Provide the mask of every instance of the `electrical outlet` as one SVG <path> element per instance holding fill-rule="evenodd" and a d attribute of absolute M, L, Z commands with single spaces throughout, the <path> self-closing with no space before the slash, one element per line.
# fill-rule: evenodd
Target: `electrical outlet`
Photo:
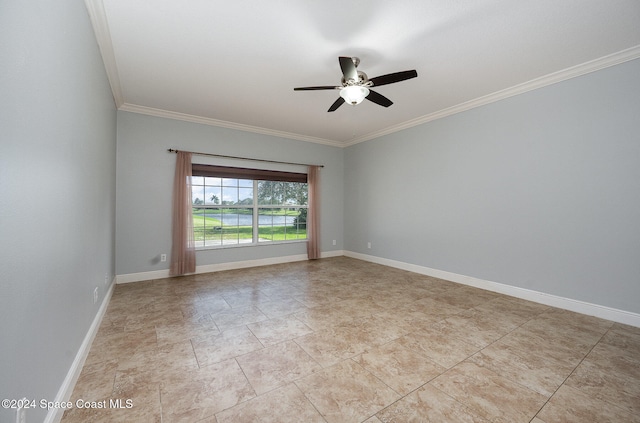
<path fill-rule="evenodd" d="M 98 287 L 95 287 L 93 294 L 93 303 L 96 304 L 98 300 Z"/>
<path fill-rule="evenodd" d="M 335 241 L 337 240 L 333 240 L 332 243 L 333 246 L 335 246 L 337 242 Z"/>
<path fill-rule="evenodd" d="M 371 242 L 368 242 L 367 244 L 367 248 L 370 249 L 371 249 Z"/>
<path fill-rule="evenodd" d="M 161 254 L 160 257 L 160 261 L 162 262 L 166 262 L 167 260 L 167 255 L 165 254 Z"/>
<path fill-rule="evenodd" d="M 104 282 L 105 288 L 108 284 L 108 273 L 105 273 L 104 278 Z"/>

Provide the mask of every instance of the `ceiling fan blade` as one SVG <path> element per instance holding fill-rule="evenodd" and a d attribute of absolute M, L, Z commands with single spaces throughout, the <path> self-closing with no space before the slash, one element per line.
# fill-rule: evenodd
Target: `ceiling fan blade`
<path fill-rule="evenodd" d="M 417 70 L 408 70 L 407 71 L 403 71 L 384 75 L 368 79 L 373 83 L 373 86 L 379 86 L 394 83 L 413 78 L 417 77 Z"/>
<path fill-rule="evenodd" d="M 334 86 L 312 86 L 310 87 L 300 87 L 294 88 L 294 91 L 315 90 L 326 90 L 335 89 L 338 87 Z"/>
<path fill-rule="evenodd" d="M 346 103 L 345 102 L 344 98 L 340 97 L 331 105 L 331 106 L 328 110 L 328 112 L 332 112 L 334 111 L 344 103 Z"/>
<path fill-rule="evenodd" d="M 344 77 L 345 81 L 351 80 L 358 81 L 359 77 L 357 72 L 356 67 L 351 57 L 345 57 L 341 56 L 339 59 L 340 66 Z"/>
<path fill-rule="evenodd" d="M 388 107 L 392 105 L 394 103 L 393 102 L 384 96 L 372 90 L 369 90 L 369 95 L 365 98 L 375 103 L 384 107 Z"/>

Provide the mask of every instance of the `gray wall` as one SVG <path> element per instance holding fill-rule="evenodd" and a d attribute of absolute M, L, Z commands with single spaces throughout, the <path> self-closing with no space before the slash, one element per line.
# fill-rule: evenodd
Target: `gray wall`
<path fill-rule="evenodd" d="M 84 3 L 80 1 L 39 1 L 3 0 L 0 6 L 0 91 L 3 97 L 0 106 L 0 265 L 0 398 L 23 398 L 54 400 L 108 289 L 104 282 L 105 273 L 112 282 L 115 270 L 115 172 L 116 118 L 115 107 L 97 45 Z M 27 412 L 27 422 L 43 421 L 46 410 L 34 409 Z M 15 410 L 0 409 L 0 422 L 10 422 L 15 420 Z M 100 301 L 93 305 L 93 288 L 99 285 Z"/>
<path fill-rule="evenodd" d="M 370 141 L 346 148 L 345 156 L 345 250 L 386 258 L 634 312 L 640 313 L 640 116 L 640 60 L 635 60 Z"/>
<path fill-rule="evenodd" d="M 343 148 L 286 139 L 242 131 L 118 111 L 117 192 L 116 271 L 118 275 L 169 269 L 169 262 L 161 263 L 158 255 L 171 252 L 171 199 L 176 156 L 167 152 L 167 148 L 245 157 L 250 157 L 299 163 L 325 164 L 320 173 L 320 182 L 322 205 L 320 213 L 321 223 L 321 251 L 326 252 L 343 249 Z M 197 252 L 197 266 L 302 254 L 306 254 L 306 243 L 201 250 Z M 253 162 L 237 162 L 238 166 L 251 166 Z M 194 161 L 206 159 L 194 156 Z M 336 246 L 331 245 L 335 238 Z"/>

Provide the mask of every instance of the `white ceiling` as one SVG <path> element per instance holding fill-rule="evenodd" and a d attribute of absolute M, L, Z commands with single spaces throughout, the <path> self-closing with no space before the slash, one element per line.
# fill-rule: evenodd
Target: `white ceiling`
<path fill-rule="evenodd" d="M 349 145 L 601 68 L 640 57 L 640 0 L 619 0 L 311 0 L 86 0 L 118 109 L 340 146 Z M 379 87 L 377 91 L 395 102 L 387 109 L 368 101 L 356 106 L 344 105 L 331 114 L 326 111 L 339 95 L 337 91 L 293 91 L 293 87 L 340 84 L 341 71 L 337 56 L 359 56 L 360 69 L 370 77 L 416 68 L 419 78 Z"/>

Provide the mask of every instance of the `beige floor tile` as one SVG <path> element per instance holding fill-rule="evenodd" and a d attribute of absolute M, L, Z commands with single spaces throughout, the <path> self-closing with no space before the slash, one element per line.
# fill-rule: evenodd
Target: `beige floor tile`
<path fill-rule="evenodd" d="M 342 301 L 335 302 L 330 308 L 333 311 L 338 312 L 343 315 L 350 316 L 354 318 L 364 318 L 369 317 L 373 314 L 385 310 L 385 308 L 380 305 L 369 295 L 364 295 L 360 292 L 366 292 L 364 287 L 361 291 L 356 288 L 353 290 L 354 294 L 354 298 L 346 299 Z"/>
<path fill-rule="evenodd" d="M 247 378 L 257 393 L 261 394 L 294 381 L 321 369 L 320 365 L 293 341 L 287 341 L 238 357 L 237 360 Z"/>
<path fill-rule="evenodd" d="M 448 334 L 442 330 L 442 327 L 437 324 L 420 331 L 414 332 L 400 338 L 398 342 L 409 349 L 421 354 L 443 367 L 450 368 L 476 353 L 480 348 Z"/>
<path fill-rule="evenodd" d="M 125 402 L 122 408 L 111 407 L 107 398 L 106 408 L 97 409 L 87 408 L 75 408 L 65 411 L 63 418 L 64 423 L 128 423 L 132 422 L 149 423 L 162 423 L 160 407 L 138 406 L 135 405 L 128 409 Z"/>
<path fill-rule="evenodd" d="M 310 290 L 310 291 L 295 295 L 292 297 L 304 305 L 308 308 L 327 307 L 334 303 L 338 301 L 344 300 L 335 295 L 335 293 L 329 292 L 324 289 L 320 290 Z"/>
<path fill-rule="evenodd" d="M 616 374 L 629 376 L 635 379 L 640 379 L 640 354 L 636 354 L 633 348 L 619 346 L 611 343 L 607 343 L 603 341 L 597 344 L 590 352 L 584 360 L 588 362 L 592 362 L 605 372 L 611 374 Z"/>
<path fill-rule="evenodd" d="M 269 318 L 275 318 L 280 317 L 304 311 L 308 308 L 303 303 L 291 298 L 286 298 L 282 300 L 273 300 L 262 302 L 257 305 L 258 309 Z"/>
<path fill-rule="evenodd" d="M 150 368 L 158 372 L 167 368 L 184 369 L 190 369 L 197 368 L 198 364 L 190 341 L 186 340 L 170 344 L 159 346 L 153 349 L 145 350 L 137 350 L 126 357 L 118 358 L 118 370 L 145 368 Z"/>
<path fill-rule="evenodd" d="M 160 404 L 159 385 L 152 380 L 148 375 L 143 373 L 133 374 L 126 372 L 115 372 L 114 381 L 104 386 L 110 386 L 112 391 L 107 394 L 104 390 L 96 395 L 81 393 L 76 397 L 75 390 L 71 400 L 75 407 L 64 413 L 63 419 L 64 423 L 105 422 L 129 422 L 134 421 L 160 423 L 162 410 Z M 91 408 L 83 407 L 77 408 L 78 400 L 85 404 L 93 402 L 102 403 L 101 408 Z M 93 373 L 91 379 L 99 377 L 100 373 Z M 84 381 L 75 387 L 87 385 Z"/>
<path fill-rule="evenodd" d="M 480 310 L 494 312 L 502 315 L 515 316 L 525 320 L 519 320 L 522 323 L 542 313 L 548 311 L 551 307 L 541 304 L 535 303 L 530 301 L 502 295 L 476 307 L 475 308 Z"/>
<path fill-rule="evenodd" d="M 206 418 L 211 418 L 218 412 L 229 408 L 255 397 L 256 394 L 235 359 L 229 359 L 204 368 L 184 373 L 163 382 L 161 388 L 161 395 L 163 423 L 174 422 L 194 422 Z"/>
<path fill-rule="evenodd" d="M 253 399 L 237 405 L 216 415 L 217 423 L 298 423 L 302 422 L 309 423 L 326 423 L 314 406 L 310 403 L 294 383 L 269 392 Z"/>
<path fill-rule="evenodd" d="M 86 362 L 90 364 L 110 360 L 117 360 L 121 362 L 125 362 L 133 355 L 137 353 L 142 353 L 153 350 L 157 348 L 157 340 L 154 326 L 142 330 L 126 332 L 125 331 L 112 333 L 106 336 L 96 337 L 87 358 Z"/>
<path fill-rule="evenodd" d="M 465 305 L 451 304 L 435 299 L 438 297 L 423 297 L 404 306 L 402 314 L 421 313 L 430 316 L 432 320 L 442 320 L 462 312 L 468 309 Z"/>
<path fill-rule="evenodd" d="M 323 367 L 328 367 L 341 361 L 352 357 L 365 351 L 369 346 L 365 341 L 362 333 L 352 328 L 346 327 L 339 327 L 319 331 L 295 339 L 295 342 Z"/>
<path fill-rule="evenodd" d="M 578 337 L 574 335 L 574 340 L 569 339 L 564 336 L 564 330 L 555 331 L 552 326 L 544 325 L 544 327 L 539 326 L 535 323 L 528 325 L 531 321 L 526 324 L 512 331 L 500 339 L 499 342 L 519 350 L 532 351 L 548 356 L 556 360 L 565 361 L 571 363 L 577 366 L 579 363 L 593 347 L 597 341 L 578 340 Z"/>
<path fill-rule="evenodd" d="M 185 321 L 172 322 L 167 324 L 159 325 L 155 327 L 156 331 L 157 345 L 162 346 L 167 345 L 182 341 L 186 341 L 199 336 L 216 335 L 221 333 L 213 321 L 207 322 L 196 323 L 189 320 Z"/>
<path fill-rule="evenodd" d="M 478 347 L 483 348 L 499 339 L 517 327 L 518 325 L 503 316 L 497 314 L 476 309 L 469 309 L 448 318 L 440 323 L 441 330 L 450 336 L 454 336 Z"/>
<path fill-rule="evenodd" d="M 457 307 L 466 308 L 466 309 L 476 307 L 500 296 L 498 294 L 476 288 L 464 286 L 465 285 L 458 285 L 450 289 L 433 295 L 432 298 L 443 303 Z"/>
<path fill-rule="evenodd" d="M 292 315 L 282 317 L 269 319 L 269 320 L 246 325 L 251 331 L 260 341 L 263 345 L 267 346 L 303 336 L 311 333 L 314 331 Z"/>
<path fill-rule="evenodd" d="M 640 416 L 640 361 L 612 356 L 611 359 L 602 356 L 602 350 L 597 358 L 588 355 L 567 380 L 564 385 L 578 389 L 593 398 L 605 401 Z"/>
<path fill-rule="evenodd" d="M 229 329 L 238 327 L 257 322 L 268 320 L 268 317 L 257 308 L 253 306 L 247 307 L 239 307 L 217 313 L 211 315 L 216 325 L 220 331 L 225 331 Z"/>
<path fill-rule="evenodd" d="M 227 303 L 233 308 L 245 308 L 257 306 L 259 302 L 264 301 L 269 301 L 270 297 L 261 291 L 256 289 L 249 289 L 242 292 L 236 292 L 232 294 L 223 294 L 222 296 Z"/>
<path fill-rule="evenodd" d="M 135 313 L 128 316 L 125 321 L 124 328 L 125 332 L 130 332 L 155 329 L 156 325 L 170 324 L 172 322 L 181 320 L 183 316 L 181 309 L 163 310 L 160 308 L 151 312 L 143 313 Z"/>
<path fill-rule="evenodd" d="M 328 307 L 322 306 L 324 307 L 316 307 L 300 312 L 294 314 L 294 317 L 299 320 L 314 331 L 319 331 L 330 328 L 349 325 L 354 319 L 354 316 L 343 314 Z"/>
<path fill-rule="evenodd" d="M 640 422 L 640 414 L 636 413 L 630 413 L 601 400 L 595 398 L 577 389 L 567 386 L 562 386 L 554 395 L 538 414 L 537 417 L 545 423 L 635 423 Z"/>
<path fill-rule="evenodd" d="M 246 326 L 242 326 L 228 330 L 214 336 L 205 336 L 192 339 L 193 348 L 198 363 L 200 367 L 206 366 L 232 358 L 260 349 L 264 348 L 260 342 Z"/>
<path fill-rule="evenodd" d="M 553 308 L 537 317 L 541 320 L 545 320 L 556 325 L 567 325 L 573 327 L 579 332 L 584 332 L 589 331 L 597 334 L 602 335 L 615 324 L 613 322 L 599 318 L 561 309 Z"/>
<path fill-rule="evenodd" d="M 409 394 L 377 414 L 380 421 L 386 423 L 488 423 L 489 421 L 475 414 L 468 408 L 448 395 L 437 389 L 430 384 L 428 384 L 423 387 Z"/>
<path fill-rule="evenodd" d="M 410 312 L 411 306 L 410 304 L 402 309 L 402 313 L 397 310 L 386 310 L 379 312 L 377 312 L 372 316 L 381 318 L 396 326 L 401 331 L 407 334 L 412 332 L 419 331 L 432 326 L 442 320 L 443 320 L 443 317 L 414 310 Z"/>
<path fill-rule="evenodd" d="M 605 335 L 600 342 L 606 344 L 618 347 L 628 355 L 632 357 L 640 357 L 640 328 L 636 328 L 629 326 L 619 324 L 615 324 Z"/>
<path fill-rule="evenodd" d="M 554 310 L 543 313 L 530 320 L 515 330 L 514 332 L 522 332 L 524 336 L 535 336 L 542 339 L 551 345 L 555 345 L 586 355 L 607 331 L 606 327 L 601 326 L 600 319 L 595 320 L 596 326 L 590 324 L 594 318 L 585 319 L 585 325 L 581 326 L 575 322 L 575 318 L 572 313 L 566 315 L 558 313 Z"/>
<path fill-rule="evenodd" d="M 365 420 L 397 400 L 400 396 L 355 362 L 347 360 L 294 382 L 309 400 L 329 423 L 338 422 L 359 422 Z"/>
<path fill-rule="evenodd" d="M 373 315 L 362 318 L 356 319 L 351 323 L 350 327 L 360 332 L 362 340 L 370 346 L 375 346 L 384 344 L 397 339 L 411 332 L 411 328 L 407 325 L 403 323 L 398 323 L 393 320 L 388 319 L 380 315 Z"/>
<path fill-rule="evenodd" d="M 537 393 L 475 364 L 470 362 L 464 362 L 431 381 L 432 385 L 465 405 L 479 415 L 489 420 L 494 421 L 499 418 L 513 423 L 524 422 L 528 423 L 545 403 L 547 397 Z"/>
<path fill-rule="evenodd" d="M 113 390 L 117 367 L 117 361 L 109 361 L 83 368 L 71 396 L 70 401 L 74 402 L 78 399 L 82 399 L 88 401 L 101 401 L 110 397 Z"/>
<path fill-rule="evenodd" d="M 518 383 L 543 395 L 551 396 L 566 379 L 576 367 L 577 363 L 566 360 L 559 360 L 544 354 L 540 349 L 534 350 L 518 349 L 498 341 L 469 358 L 469 361 L 486 368 L 505 378 Z"/>
<path fill-rule="evenodd" d="M 161 422 L 161 410 L 159 384 L 150 372 L 130 371 L 118 371 L 115 378 L 113 391 L 111 398 L 121 401 L 124 407 L 110 410 L 113 421 L 118 422 L 138 421 L 151 422 Z M 132 408 L 126 408 L 129 403 Z"/>
<path fill-rule="evenodd" d="M 421 355 L 405 347 L 396 341 L 369 350 L 353 358 L 353 360 L 401 395 L 406 395 L 447 370 Z"/>

